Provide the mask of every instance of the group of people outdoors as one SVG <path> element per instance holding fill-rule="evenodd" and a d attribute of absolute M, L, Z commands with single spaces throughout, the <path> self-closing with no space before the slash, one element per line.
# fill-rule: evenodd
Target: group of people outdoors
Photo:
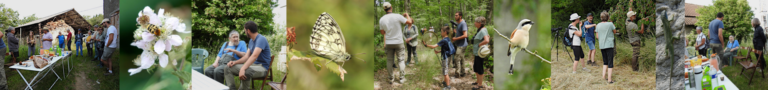
<path fill-rule="evenodd" d="M 471 53 L 474 61 L 473 70 L 477 77 L 477 81 L 473 85 L 472 89 L 479 89 L 484 88 L 483 80 L 484 78 L 484 62 L 488 59 L 487 55 L 480 55 L 479 51 L 479 46 L 487 45 L 490 41 L 490 36 L 485 26 L 487 25 L 485 17 L 476 17 L 474 20 L 474 25 L 477 29 L 477 33 L 475 33 L 474 38 L 468 38 L 469 28 L 464 18 L 464 14 L 461 12 L 455 12 L 453 18 L 455 21 L 454 28 L 450 28 L 450 24 L 445 24 L 440 29 L 442 38 L 437 44 L 428 44 L 424 41 L 420 41 L 425 47 L 432 48 L 440 47 L 440 50 L 435 50 L 436 53 L 440 52 L 441 61 L 440 63 L 444 80 L 442 83 L 444 87 L 442 89 L 451 89 L 449 72 L 451 64 L 455 69 L 455 73 L 460 77 L 466 76 L 466 72 L 464 68 L 464 64 L 468 59 L 464 55 L 464 53 Z M 386 53 L 387 63 L 386 65 L 389 76 L 389 83 L 404 83 L 408 79 L 404 78 L 406 74 L 405 70 L 412 60 L 416 63 L 420 62 L 416 58 L 416 50 L 419 43 L 419 32 L 426 32 L 426 28 L 424 28 L 420 31 L 418 29 L 414 24 L 414 20 L 408 13 L 400 14 L 393 13 L 393 6 L 388 2 L 383 3 L 383 8 L 386 14 L 379 19 L 380 32 L 384 38 L 384 48 Z M 394 68 L 399 68 L 399 78 L 395 78 L 398 76 L 394 73 Z M 472 46 L 473 50 L 469 52 L 465 51 L 468 46 Z M 449 33 L 454 33 L 452 38 Z M 429 29 L 433 32 L 433 27 Z"/>
<path fill-rule="evenodd" d="M 570 17 L 570 23 L 568 27 L 567 37 L 571 37 L 570 44 L 575 56 L 572 68 L 572 73 L 577 73 L 577 68 L 580 64 L 583 66 L 582 70 L 586 72 L 590 71 L 584 63 L 596 66 L 597 64 L 595 60 L 596 49 L 600 49 L 603 62 L 602 77 L 610 84 L 614 83 L 612 76 L 614 64 L 614 58 L 617 52 L 615 48 L 615 44 L 620 42 L 615 42 L 615 37 L 620 34 L 618 29 L 610 19 L 610 14 L 606 11 L 602 11 L 600 14 L 600 22 L 593 21 L 594 15 L 588 12 L 586 20 L 587 21 L 581 22 L 579 14 L 573 13 Z M 641 23 L 639 28 L 637 22 L 640 20 L 646 20 L 648 18 L 638 19 L 635 11 L 630 7 L 628 12 L 626 14 L 627 16 L 625 24 L 626 25 L 625 29 L 627 33 L 629 43 L 632 47 L 633 52 L 631 59 L 631 66 L 634 71 L 639 71 L 639 63 L 638 63 L 640 48 L 642 44 L 641 38 L 639 35 L 645 33 L 645 25 Z M 589 56 L 585 62 L 585 57 L 584 52 L 582 49 L 582 38 L 587 43 L 589 48 L 588 55 Z M 599 47 L 595 48 L 597 44 Z M 580 63 L 578 61 L 584 61 Z"/>
<path fill-rule="evenodd" d="M 208 67 L 204 70 L 204 74 L 208 77 L 213 79 L 221 83 L 225 83 L 232 90 L 238 90 L 233 76 L 237 76 L 240 81 L 240 85 L 239 90 L 250 90 L 251 82 L 252 78 L 261 78 L 266 77 L 270 68 L 272 57 L 268 39 L 264 36 L 258 33 L 259 29 L 257 24 L 253 21 L 249 21 L 244 24 L 244 28 L 242 31 L 234 30 L 230 30 L 228 33 L 227 41 L 225 41 L 217 53 L 216 60 Z M 248 39 L 248 43 L 240 39 L 240 32 L 246 33 Z"/>
<path fill-rule="evenodd" d="M 686 41 L 687 46 L 685 58 L 687 59 L 699 57 L 699 56 L 704 57 L 716 58 L 718 61 L 718 67 L 722 67 L 732 65 L 733 59 L 741 49 L 747 49 L 754 53 L 755 57 L 757 57 L 757 67 L 765 67 L 766 63 L 763 57 L 763 53 L 766 43 L 766 33 L 761 25 L 760 27 L 760 22 L 758 18 L 753 18 L 751 21 L 751 25 L 753 29 L 752 41 L 753 47 L 751 48 L 742 48 L 740 42 L 735 38 L 735 34 L 731 34 L 728 38 L 727 43 L 724 39 L 724 27 L 723 18 L 725 17 L 724 13 L 720 12 L 716 14 L 716 19 L 710 21 L 708 29 L 710 33 L 703 33 L 703 27 L 696 27 L 696 36 L 695 40 Z M 718 57 L 713 57 L 710 55 L 715 55 Z"/>
<path fill-rule="evenodd" d="M 91 54 L 87 56 L 93 56 L 92 61 L 98 60 L 102 61 L 99 66 L 104 67 L 109 71 L 103 75 L 112 75 L 112 65 L 110 59 L 117 46 L 117 29 L 110 23 L 109 19 L 103 19 L 100 25 L 96 25 L 88 28 L 92 30 L 75 30 L 75 34 L 68 30 L 66 34 L 59 32 L 59 35 L 55 37 L 52 34 L 51 29 L 43 28 L 38 29 L 38 33 L 31 31 L 27 35 L 25 40 L 21 40 L 16 37 L 17 33 L 16 28 L 10 27 L 3 32 L 0 32 L 0 38 L 5 38 L 5 40 L 0 40 L 0 57 L 5 57 L 7 52 L 11 57 L 12 62 L 5 64 L 1 62 L 0 63 L 6 66 L 21 62 L 27 59 L 19 59 L 19 50 L 20 42 L 25 42 L 21 45 L 27 46 L 27 56 L 29 57 L 39 54 L 38 50 L 47 50 L 53 47 L 52 41 L 58 39 L 60 48 L 64 50 L 73 50 L 71 42 L 75 42 L 76 51 L 72 51 L 75 57 L 85 57 L 86 55 L 82 54 L 82 44 L 86 42 L 86 53 Z M 4 67 L 0 67 L 0 89 L 7 88 L 7 82 L 5 76 Z M 0 58 L 0 61 L 4 61 L 7 58 Z M 72 36 L 76 37 L 73 40 Z"/>

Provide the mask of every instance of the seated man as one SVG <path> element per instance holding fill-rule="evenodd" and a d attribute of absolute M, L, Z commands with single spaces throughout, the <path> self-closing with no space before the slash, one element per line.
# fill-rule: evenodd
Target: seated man
<path fill-rule="evenodd" d="M 732 57 L 738 53 L 738 47 L 740 46 L 738 40 L 735 40 L 733 35 L 730 35 L 729 37 L 729 41 L 723 55 L 723 59 L 725 60 L 720 60 L 720 63 L 724 65 L 729 65 L 729 61 L 731 61 Z"/>
<path fill-rule="evenodd" d="M 247 45 L 245 41 L 239 40 L 239 34 L 237 31 L 233 30 L 229 32 L 229 41 L 226 42 L 222 45 L 217 57 L 213 64 L 205 69 L 204 74 L 210 78 L 212 78 L 220 83 L 224 83 L 224 67 L 220 67 L 231 61 L 237 60 L 241 58 L 241 56 L 245 56 L 244 55 L 247 50 Z"/>
<path fill-rule="evenodd" d="M 244 31 L 248 34 L 249 38 L 250 38 L 247 52 L 243 57 L 235 61 L 228 62 L 224 69 L 224 75 L 226 82 L 227 86 L 229 86 L 230 90 L 234 90 L 236 89 L 234 84 L 235 82 L 232 75 L 237 75 L 241 82 L 240 87 L 241 90 L 249 90 L 251 83 L 252 78 L 261 78 L 267 76 L 267 72 L 270 68 L 271 55 L 268 40 L 263 36 L 258 33 L 258 28 L 255 22 L 249 21 L 243 26 L 245 27 Z"/>

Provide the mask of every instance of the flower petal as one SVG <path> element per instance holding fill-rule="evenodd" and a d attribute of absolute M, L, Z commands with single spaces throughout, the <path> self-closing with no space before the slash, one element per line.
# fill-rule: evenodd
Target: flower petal
<path fill-rule="evenodd" d="M 154 13 L 154 12 L 149 6 L 145 6 L 145 8 L 141 11 L 144 12 L 145 14 L 150 13 Z"/>
<path fill-rule="evenodd" d="M 182 38 L 178 35 L 172 35 L 168 37 L 168 41 L 169 40 L 171 45 L 176 46 L 178 46 L 182 44 L 183 42 Z"/>
<path fill-rule="evenodd" d="M 169 17 L 165 19 L 165 25 L 164 23 L 163 27 L 169 30 L 173 30 L 177 28 L 177 26 L 179 23 L 179 19 L 175 17 Z"/>
<path fill-rule="evenodd" d="M 186 31 L 186 27 L 187 28 L 185 24 L 183 23 L 180 24 L 180 26 L 179 24 L 175 30 L 178 32 L 186 33 L 190 33 Z"/>
<path fill-rule="evenodd" d="M 154 49 L 155 52 L 159 55 L 159 54 L 163 54 L 164 51 L 166 47 L 164 42 L 164 40 L 157 40 L 159 41 L 155 42 Z"/>
<path fill-rule="evenodd" d="M 131 74 L 129 76 L 135 75 L 136 74 L 142 71 L 144 69 L 138 68 L 132 68 L 127 71 Z"/>
<path fill-rule="evenodd" d="M 159 62 L 160 66 L 164 68 L 165 67 L 168 65 L 168 55 L 164 54 L 161 54 L 159 57 Z"/>
<path fill-rule="evenodd" d="M 152 53 L 149 51 L 144 51 L 141 55 L 141 66 L 138 68 L 145 69 L 150 68 L 154 63 L 154 62 L 157 57 L 154 53 Z"/>
<path fill-rule="evenodd" d="M 171 51 L 172 47 L 172 45 L 170 41 L 171 40 L 166 40 L 162 43 L 164 43 L 166 47 L 165 50 L 166 51 Z"/>
<path fill-rule="evenodd" d="M 155 39 L 156 38 L 154 34 L 148 32 L 144 32 L 143 34 L 142 32 L 142 41 L 145 42 L 149 42 Z"/>
<path fill-rule="evenodd" d="M 139 48 L 144 49 L 146 44 L 145 42 L 141 41 L 137 41 L 132 43 L 129 45 L 135 46 Z"/>
<path fill-rule="evenodd" d="M 158 11 L 158 16 L 160 17 L 164 17 L 164 9 L 160 8 Z"/>

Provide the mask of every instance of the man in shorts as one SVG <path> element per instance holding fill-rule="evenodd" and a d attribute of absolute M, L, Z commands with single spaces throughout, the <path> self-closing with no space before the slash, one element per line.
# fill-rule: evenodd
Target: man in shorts
<path fill-rule="evenodd" d="M 106 66 L 109 71 L 103 75 L 111 75 L 113 74 L 112 70 L 112 62 L 110 59 L 114 52 L 117 47 L 117 29 L 113 26 L 109 20 L 110 19 L 104 19 L 102 22 L 103 25 L 108 26 L 108 28 L 106 32 L 107 33 L 106 37 L 106 41 L 103 54 L 102 55 L 101 59 L 102 63 Z"/>
<path fill-rule="evenodd" d="M 585 31 L 586 33 L 582 36 L 584 36 L 590 50 L 589 49 L 588 56 L 587 64 L 597 65 L 596 64 L 594 60 L 595 54 L 596 53 L 594 40 L 595 34 L 594 32 L 596 24 L 593 23 L 593 17 L 592 13 L 588 13 L 587 16 L 587 20 L 584 22 L 583 23 L 582 27 Z"/>

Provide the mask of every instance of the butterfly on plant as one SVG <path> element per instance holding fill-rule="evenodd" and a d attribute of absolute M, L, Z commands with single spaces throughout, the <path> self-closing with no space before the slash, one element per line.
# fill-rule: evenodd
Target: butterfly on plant
<path fill-rule="evenodd" d="M 310 46 L 313 52 L 322 57 L 329 59 L 334 62 L 341 63 L 342 64 L 347 61 L 351 58 L 350 54 L 346 52 L 345 40 L 343 36 L 342 32 L 336 21 L 332 17 L 330 14 L 323 12 L 318 18 L 313 27 L 312 32 L 313 32 L 310 37 Z"/>

